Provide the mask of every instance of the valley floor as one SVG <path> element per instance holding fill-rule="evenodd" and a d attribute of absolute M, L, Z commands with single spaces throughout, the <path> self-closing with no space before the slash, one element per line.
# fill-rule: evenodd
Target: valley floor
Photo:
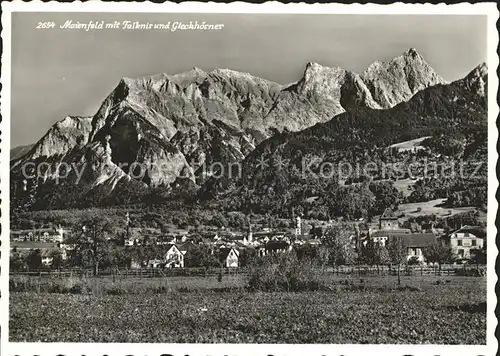
<path fill-rule="evenodd" d="M 10 293 L 10 340 L 14 342 L 146 342 L 179 343 L 319 343 L 486 344 L 486 279 L 482 277 L 437 277 L 433 276 L 403 277 L 401 286 L 397 288 L 394 276 L 357 278 L 332 277 L 329 283 L 331 290 L 318 292 L 277 292 L 273 293 L 249 292 L 242 288 L 243 276 L 225 277 L 221 283 L 216 278 L 172 277 L 168 283 L 163 280 L 126 280 L 114 282 L 108 279 L 101 279 L 94 285 L 92 294 L 65 294 L 30 291 Z M 126 284 L 132 284 L 137 292 L 126 292 Z M 99 293 L 96 288 L 99 284 L 101 292 L 107 288 L 108 293 Z"/>

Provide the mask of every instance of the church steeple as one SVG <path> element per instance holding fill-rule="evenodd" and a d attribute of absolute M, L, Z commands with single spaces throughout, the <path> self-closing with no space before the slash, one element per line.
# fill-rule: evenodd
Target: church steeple
<path fill-rule="evenodd" d="M 295 235 L 298 236 L 302 234 L 302 229 L 301 218 L 302 217 L 298 216 L 296 218 L 296 224 Z"/>
<path fill-rule="evenodd" d="M 247 215 L 247 222 L 248 230 L 247 239 L 248 243 L 251 243 L 253 240 L 253 233 L 251 220 L 249 215 Z"/>

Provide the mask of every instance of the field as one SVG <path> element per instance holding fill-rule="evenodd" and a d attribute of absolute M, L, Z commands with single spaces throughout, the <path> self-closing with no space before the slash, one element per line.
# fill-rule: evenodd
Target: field
<path fill-rule="evenodd" d="M 113 281 L 109 278 L 90 278 L 84 281 L 87 289 L 74 289 L 71 294 L 48 289 L 52 282 L 33 277 L 28 282 L 24 276 L 10 294 L 10 341 L 79 342 L 258 343 L 381 343 L 486 344 L 486 279 L 482 277 L 457 277 L 421 276 L 403 277 L 401 286 L 397 286 L 395 276 L 344 277 L 329 275 L 327 282 L 329 290 L 313 292 L 250 292 L 246 290 L 244 276 L 224 276 L 220 283 L 216 277 L 178 277 L 147 279 L 129 279 Z M 64 283 L 78 286 L 80 282 L 64 280 Z"/>
<path fill-rule="evenodd" d="M 412 191 L 411 188 L 417 181 L 417 179 L 405 178 L 407 179 L 399 179 L 393 182 L 395 188 L 406 197 L 410 195 Z"/>
<path fill-rule="evenodd" d="M 446 199 L 437 199 L 429 201 L 416 203 L 408 203 L 399 205 L 399 211 L 405 214 L 406 219 L 407 218 L 412 216 L 415 217 L 423 215 L 430 215 L 434 214 L 439 217 L 446 217 L 458 214 L 478 210 L 474 207 L 470 207 L 448 208 L 443 207 L 444 202 L 445 204 Z M 485 214 L 483 214 L 483 215 L 485 219 Z"/>
<path fill-rule="evenodd" d="M 410 150 L 416 147 L 423 147 L 421 143 L 432 136 L 425 136 L 419 138 L 394 144 L 390 145 L 389 147 L 393 148 L 397 148 L 401 150 Z"/>

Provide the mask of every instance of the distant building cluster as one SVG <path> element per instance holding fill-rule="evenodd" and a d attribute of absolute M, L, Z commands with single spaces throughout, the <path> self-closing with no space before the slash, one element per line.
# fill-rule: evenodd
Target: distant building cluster
<path fill-rule="evenodd" d="M 55 243 L 59 243 L 63 242 L 70 232 L 70 230 L 65 229 L 59 225 L 58 227 L 48 228 L 35 229 L 30 229 L 11 231 L 10 240 L 14 242 L 32 242 Z"/>
<path fill-rule="evenodd" d="M 271 254 L 288 252 L 305 247 L 317 248 L 323 244 L 323 233 L 303 233 L 304 223 L 300 217 L 294 218 L 295 225 L 290 231 L 278 231 L 266 227 L 256 232 L 250 223 L 245 234 L 221 229 L 215 233 L 200 234 L 178 229 L 164 235 L 156 229 L 134 229 L 129 227 L 129 220 L 127 216 L 127 234 L 123 241 L 123 247 L 129 248 L 154 245 L 163 247 L 161 255 L 147 261 L 131 260 L 131 268 L 184 268 L 186 257 L 197 246 L 205 246 L 210 253 L 218 258 L 221 266 L 232 268 L 239 267 L 242 253 L 249 252 L 253 255 L 263 257 Z M 352 246 L 366 246 L 370 243 L 378 247 L 387 247 L 393 239 L 400 238 L 406 252 L 406 259 L 426 264 L 424 249 L 438 243 L 449 246 L 454 254 L 460 259 L 470 259 L 473 249 L 481 249 L 484 245 L 480 227 L 464 226 L 445 234 L 443 230 L 438 230 L 432 225 L 418 233 L 400 227 L 398 215 L 392 209 L 386 209 L 380 217 L 377 229 L 370 228 L 366 231 L 361 231 L 356 223 L 350 239 Z M 72 232 L 59 226 L 53 229 L 48 229 L 13 231 L 11 235 L 11 249 L 21 253 L 40 248 L 43 265 L 50 266 L 52 262 L 51 251 L 56 250 L 60 252 L 63 259 L 67 259 L 69 252 L 76 247 L 65 242 L 66 237 Z"/>
<path fill-rule="evenodd" d="M 481 249 L 484 244 L 484 239 L 480 237 L 482 228 L 477 226 L 463 226 L 445 235 L 442 229 L 438 230 L 432 225 L 418 233 L 413 232 L 409 229 L 400 228 L 399 219 L 393 210 L 388 208 L 384 211 L 379 220 L 379 229 L 369 229 L 363 242 L 366 245 L 370 239 L 376 245 L 386 247 L 392 239 L 399 237 L 402 240 L 407 252 L 407 260 L 414 259 L 420 263 L 426 263 L 423 250 L 437 243 L 450 246 L 452 253 L 460 259 L 467 259 L 471 258 L 471 250 L 476 249 Z"/>

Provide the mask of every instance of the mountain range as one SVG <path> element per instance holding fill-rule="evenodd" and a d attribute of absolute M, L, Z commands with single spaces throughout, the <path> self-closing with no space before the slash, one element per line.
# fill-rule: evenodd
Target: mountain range
<path fill-rule="evenodd" d="M 446 167 L 464 165 L 469 169 L 479 162 L 487 162 L 487 67 L 482 63 L 462 79 L 449 83 L 430 86 L 418 92 L 407 101 L 402 102 L 391 108 L 382 110 L 363 106 L 353 108 L 326 121 L 300 131 L 277 134 L 260 144 L 242 163 L 242 175 L 235 180 L 235 176 L 209 179 L 199 192 L 200 196 L 208 200 L 216 199 L 231 210 L 244 210 L 262 213 L 279 213 L 307 203 L 310 199 L 316 199 L 312 207 L 339 212 L 343 209 L 329 208 L 343 199 L 355 204 L 360 203 L 364 187 L 354 187 L 345 197 L 332 194 L 340 191 L 341 181 L 336 174 L 342 175 L 342 168 L 347 164 L 353 170 L 349 178 L 357 178 L 355 167 L 364 167 L 368 164 L 375 165 L 375 176 L 382 174 L 380 168 L 386 166 L 386 173 L 391 173 L 391 167 L 405 164 L 406 159 L 417 159 L 412 166 L 419 167 L 418 156 L 401 156 L 389 154 L 387 149 L 391 144 L 427 137 L 436 138 L 437 146 L 429 139 L 427 145 L 432 151 L 421 158 L 428 159 L 427 163 L 439 162 Z M 487 165 L 481 165 L 481 169 L 469 177 L 467 173 L 454 175 L 458 182 L 457 191 L 466 191 L 467 184 L 483 188 Z M 453 147 L 455 142 L 459 142 L 460 149 L 455 153 L 447 153 L 443 147 Z M 372 193 L 367 192 L 367 199 L 373 199 Z"/>
<path fill-rule="evenodd" d="M 119 202 L 123 196 L 142 196 L 152 190 L 161 190 L 164 197 L 190 190 L 207 193 L 215 183 L 205 172 L 206 166 L 215 163 L 225 165 L 244 161 L 246 167 L 251 167 L 250 161 L 263 152 L 262 147 L 272 146 L 284 138 L 311 139 L 329 132 L 332 147 L 351 147 L 354 131 L 366 140 L 374 134 L 362 129 L 371 116 L 384 118 L 378 132 L 384 137 L 398 128 L 404 131 L 413 122 L 435 126 L 430 117 L 454 117 L 473 101 L 482 100 L 485 104 L 486 67 L 482 64 L 458 84 L 445 82 L 413 48 L 388 62 L 374 62 L 361 75 L 338 67 L 326 67 L 316 63 L 307 63 L 301 79 L 288 85 L 281 85 L 249 74 L 226 69 L 216 69 L 208 73 L 198 68 L 176 75 L 161 74 L 135 79 L 123 78 L 104 100 L 96 114 L 90 117 L 69 116 L 54 124 L 40 140 L 31 146 L 13 149 L 11 153 L 11 179 L 15 186 L 23 185 L 25 189 L 15 189 L 23 206 L 38 208 L 48 208 Z M 25 180 L 22 169 L 27 163 L 43 163 L 42 178 Z M 63 182 L 56 180 L 57 174 L 53 168 L 61 163 L 69 170 Z M 387 142 L 411 135 L 406 131 L 392 136 Z M 397 116 L 403 112 L 406 119 L 403 124 Z M 351 117 L 364 117 L 354 124 Z M 464 84 L 468 90 L 459 90 Z"/>

